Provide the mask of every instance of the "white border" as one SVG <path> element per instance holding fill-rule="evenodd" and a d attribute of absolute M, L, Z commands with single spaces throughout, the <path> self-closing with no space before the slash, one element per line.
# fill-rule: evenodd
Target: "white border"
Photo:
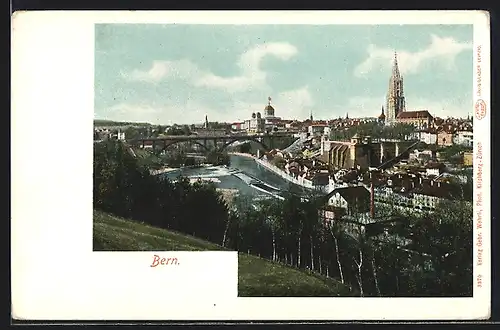
<path fill-rule="evenodd" d="M 13 316 L 20 319 L 106 320 L 190 320 L 402 320 L 423 319 L 430 320 L 487 318 L 490 312 L 490 258 L 489 191 L 490 165 L 489 96 L 489 19 L 487 13 L 478 11 L 368 11 L 222 12 L 48 12 L 19 12 L 13 16 L 12 61 L 12 123 L 12 296 Z M 483 143 L 484 180 L 483 249 L 487 251 L 483 266 L 473 272 L 483 274 L 483 287 L 475 289 L 473 298 L 236 298 L 236 254 L 231 252 L 175 253 L 184 262 L 181 266 L 151 270 L 149 265 L 153 252 L 92 253 L 92 151 L 93 97 L 94 23 L 113 23 L 133 23 L 270 24 L 466 24 L 474 24 L 474 46 L 482 45 L 482 97 L 488 105 L 487 117 L 474 123 L 475 140 Z M 201 268 L 205 285 L 194 284 Z"/>

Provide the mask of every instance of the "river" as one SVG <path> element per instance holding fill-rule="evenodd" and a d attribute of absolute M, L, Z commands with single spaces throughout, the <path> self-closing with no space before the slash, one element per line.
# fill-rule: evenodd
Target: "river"
<path fill-rule="evenodd" d="M 240 195 L 247 195 L 256 198 L 271 196 L 280 198 L 283 191 L 291 190 L 296 193 L 302 193 L 304 189 L 296 185 L 292 184 L 266 169 L 256 163 L 253 159 L 236 155 L 230 155 L 230 164 L 228 167 L 222 166 L 207 166 L 199 168 L 184 168 L 174 171 L 162 174 L 170 179 L 174 180 L 180 176 L 186 177 L 193 180 L 200 178 L 203 180 L 212 180 L 215 184 L 217 188 L 232 189 L 238 190 Z"/>

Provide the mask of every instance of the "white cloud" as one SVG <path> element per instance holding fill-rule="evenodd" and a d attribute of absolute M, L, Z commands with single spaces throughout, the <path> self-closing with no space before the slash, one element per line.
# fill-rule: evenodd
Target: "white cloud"
<path fill-rule="evenodd" d="M 204 101 L 203 103 L 192 100 L 188 100 L 185 102 L 181 100 L 169 99 L 169 103 L 154 105 L 142 103 L 138 104 L 122 103 L 113 106 L 104 110 L 107 119 L 119 121 L 146 122 L 154 124 L 171 124 L 175 123 L 182 124 L 202 123 L 207 114 L 209 121 L 218 121 L 229 122 L 242 121 L 250 118 L 253 112 L 260 112 L 263 114 L 266 104 L 265 100 L 259 103 L 254 102 L 247 99 L 237 99 L 227 106 L 225 111 L 221 111 Z M 295 119 L 302 120 L 309 117 L 310 109 L 315 105 L 311 94 L 307 86 L 298 89 L 286 91 L 278 94 L 273 99 L 272 103 L 276 110 L 276 115 L 285 119 Z"/>
<path fill-rule="evenodd" d="M 159 82 L 166 78 L 174 78 L 186 80 L 192 79 L 194 77 L 201 74 L 201 72 L 197 66 L 188 60 L 180 60 L 178 61 L 153 61 L 151 68 L 146 71 L 142 71 L 136 69 L 128 73 L 122 72 L 122 76 L 126 79 L 133 81 L 139 81 L 155 83 Z"/>
<path fill-rule="evenodd" d="M 284 61 L 288 60 L 297 53 L 296 47 L 288 43 L 282 42 L 275 42 L 258 45 L 244 53 L 240 57 L 237 64 L 241 71 L 241 75 L 230 77 L 222 77 L 209 73 L 201 77 L 195 81 L 195 86 L 201 86 L 217 88 L 225 90 L 229 92 L 243 91 L 251 89 L 268 89 L 266 82 L 267 73 L 260 68 L 260 64 L 263 58 L 270 55 Z"/>
<path fill-rule="evenodd" d="M 259 45 L 253 48 L 242 54 L 238 62 L 238 66 L 242 69 L 244 75 L 251 75 L 256 72 L 260 72 L 260 63 L 264 57 L 268 55 L 272 55 L 279 59 L 284 61 L 289 60 L 292 56 L 296 55 L 297 51 L 296 47 L 288 43 L 283 42 L 269 43 Z"/>
<path fill-rule="evenodd" d="M 218 76 L 211 72 L 202 70 L 194 63 L 187 60 L 173 61 L 154 61 L 150 69 L 146 71 L 138 70 L 134 70 L 128 73 L 122 73 L 123 77 L 129 80 L 156 83 L 165 79 L 172 78 L 176 78 L 185 80 L 197 87 L 206 87 L 220 89 L 230 92 L 246 91 L 252 89 L 262 89 L 268 88 L 266 81 L 267 73 L 260 68 L 260 64 L 263 58 L 267 56 L 272 56 L 285 61 L 289 59 L 297 53 L 296 47 L 288 43 L 282 42 L 275 42 L 258 45 L 242 54 L 238 60 L 237 65 L 241 71 L 240 75 L 227 77 Z"/>
<path fill-rule="evenodd" d="M 283 92 L 276 95 L 276 99 L 275 103 L 277 112 L 280 111 L 276 115 L 284 118 L 285 119 L 292 119 L 303 120 L 309 117 L 311 111 L 314 107 L 315 103 L 307 85 L 303 87 L 298 89 Z"/>
<path fill-rule="evenodd" d="M 454 68 L 454 61 L 456 56 L 465 50 L 472 49 L 472 43 L 462 43 L 450 37 L 440 37 L 435 35 L 431 35 L 431 42 L 428 47 L 420 51 L 412 52 L 397 50 L 399 67 L 402 74 L 407 74 L 416 73 L 421 65 L 425 62 L 432 59 L 438 59 L 449 70 Z M 392 66 L 395 49 L 383 48 L 372 44 L 368 46 L 368 58 L 355 68 L 355 76 L 362 76 L 372 71 Z"/>
<path fill-rule="evenodd" d="M 272 98 L 272 105 L 275 109 L 275 116 L 285 119 L 292 119 L 303 120 L 309 117 L 310 111 L 314 107 L 315 103 L 307 85 L 302 87 L 297 89 L 285 91 L 277 94 Z M 257 103 L 253 102 L 248 102 L 244 100 L 236 100 L 230 111 L 227 115 L 227 121 L 241 121 L 249 118 L 253 112 L 261 112 L 262 115 L 267 104 L 264 102 Z"/>

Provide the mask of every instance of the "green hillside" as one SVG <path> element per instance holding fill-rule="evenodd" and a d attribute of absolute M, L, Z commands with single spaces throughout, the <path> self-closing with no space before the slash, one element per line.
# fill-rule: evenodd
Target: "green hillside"
<path fill-rule="evenodd" d="M 240 253 L 238 260 L 239 273 L 238 286 L 239 296 L 353 296 L 349 289 L 335 280 L 266 260 L 258 257 Z M 109 214 L 94 210 L 94 221 L 93 236 L 94 251 L 188 251 L 225 250 L 221 246 L 190 236 L 169 231 L 120 218 Z"/>

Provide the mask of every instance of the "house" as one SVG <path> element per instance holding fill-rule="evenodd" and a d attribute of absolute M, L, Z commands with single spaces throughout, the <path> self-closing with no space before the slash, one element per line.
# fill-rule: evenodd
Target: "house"
<path fill-rule="evenodd" d="M 466 166 L 473 166 L 473 152 L 464 152 L 463 155 L 463 165 Z"/>
<path fill-rule="evenodd" d="M 426 150 L 420 151 L 416 149 L 410 153 L 409 156 L 409 160 L 412 161 L 417 161 L 423 163 L 424 163 L 436 157 L 436 152 L 431 150 Z"/>
<path fill-rule="evenodd" d="M 345 216 L 346 212 L 345 208 L 336 207 L 329 205 L 327 205 L 317 211 L 320 219 L 322 219 L 325 224 L 327 224 L 333 221 L 338 220 L 344 216 Z"/>
<path fill-rule="evenodd" d="M 394 207 L 417 211 L 422 210 L 429 211 L 437 208 L 441 202 L 448 200 L 461 199 L 462 190 L 460 185 L 443 182 L 437 178 L 431 179 L 426 179 L 417 176 L 413 177 L 406 175 L 397 174 L 391 177 L 388 181 L 388 185 L 384 187 L 376 188 L 375 199 L 376 202 L 383 203 Z"/>
<path fill-rule="evenodd" d="M 473 132 L 471 131 L 457 131 L 453 136 L 453 143 L 456 144 L 464 146 L 471 147 L 473 146 Z"/>
<path fill-rule="evenodd" d="M 123 141 L 125 140 L 125 132 L 118 132 L 117 135 L 117 139 Z"/>
<path fill-rule="evenodd" d="M 445 166 L 443 163 L 428 163 L 426 167 L 426 174 L 429 175 L 433 175 L 438 176 L 444 172 Z"/>
<path fill-rule="evenodd" d="M 442 130 L 437 133 L 437 144 L 440 146 L 449 146 L 453 145 L 453 133 L 447 130 Z"/>
<path fill-rule="evenodd" d="M 144 143 L 143 148 L 146 149 L 152 149 L 153 147 L 153 141 L 144 141 Z"/>
<path fill-rule="evenodd" d="M 426 110 L 421 110 L 417 111 L 402 111 L 397 115 L 396 122 L 406 124 L 412 125 L 418 129 L 427 129 L 431 125 L 433 118 L 431 114 Z"/>
<path fill-rule="evenodd" d="M 235 131 L 239 131 L 243 130 L 245 125 L 244 126 L 245 122 L 236 122 L 232 124 L 231 125 L 231 130 Z"/>
<path fill-rule="evenodd" d="M 328 136 L 330 136 L 331 130 L 332 129 L 328 126 L 326 126 L 323 131 L 323 135 Z"/>
<path fill-rule="evenodd" d="M 329 130 L 329 129 L 328 125 L 324 124 L 312 124 L 308 126 L 308 133 L 312 136 L 322 135 L 325 133 L 325 129 Z"/>
<path fill-rule="evenodd" d="M 327 170 L 319 170 L 312 175 L 311 180 L 313 183 L 313 185 L 321 186 L 325 186 L 329 184 L 329 174 Z"/>
<path fill-rule="evenodd" d="M 419 132 L 419 140 L 427 144 L 436 144 L 437 142 L 437 134 L 435 131 L 428 129 L 429 130 L 424 130 Z"/>
<path fill-rule="evenodd" d="M 413 204 L 415 208 L 423 209 L 428 210 L 436 209 L 441 201 L 445 199 L 450 199 L 456 196 L 444 186 L 442 182 L 436 182 L 433 180 L 429 180 L 424 184 L 417 188 L 412 191 Z"/>
<path fill-rule="evenodd" d="M 293 160 L 285 165 L 285 171 L 289 174 L 296 178 L 297 178 L 300 172 L 300 165 L 297 161 Z"/>
<path fill-rule="evenodd" d="M 341 208 L 345 210 L 347 215 L 353 215 L 362 213 L 366 213 L 370 211 L 370 192 L 363 186 L 349 186 L 335 189 L 325 196 L 328 200 L 327 204 L 334 207 Z"/>

